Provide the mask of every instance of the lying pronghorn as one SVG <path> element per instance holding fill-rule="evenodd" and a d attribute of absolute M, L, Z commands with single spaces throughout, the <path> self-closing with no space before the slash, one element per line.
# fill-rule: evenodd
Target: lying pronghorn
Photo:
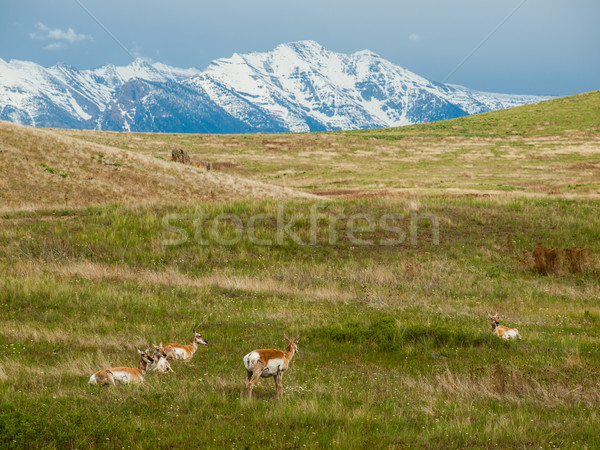
<path fill-rule="evenodd" d="M 197 333 L 194 327 L 192 337 L 189 345 L 183 345 L 170 343 L 163 346 L 162 341 L 159 346 L 164 347 L 164 350 L 169 358 L 177 360 L 188 360 L 192 358 L 197 350 L 199 344 L 207 345 L 209 343 L 204 339 L 203 339 L 199 333 Z"/>
<path fill-rule="evenodd" d="M 251 398 L 254 385 L 260 377 L 264 378 L 273 376 L 275 384 L 277 397 L 281 397 L 283 393 L 282 375 L 288 369 L 290 361 L 298 350 L 297 346 L 300 336 L 299 334 L 293 341 L 284 334 L 284 338 L 289 342 L 284 352 L 272 349 L 259 350 L 255 350 L 245 355 L 243 359 L 247 374 L 245 386 L 249 398 Z"/>
<path fill-rule="evenodd" d="M 156 371 L 162 373 L 174 372 L 168 360 L 168 356 L 161 342 L 161 345 L 157 346 L 153 344 L 154 352 L 152 356 L 154 362 L 148 369 L 151 371 Z"/>
<path fill-rule="evenodd" d="M 498 336 L 505 340 L 516 338 L 521 339 L 521 336 L 516 328 L 509 328 L 505 326 L 499 325 L 498 316 L 498 312 L 493 315 L 488 315 L 491 322 L 491 331 Z"/>
<path fill-rule="evenodd" d="M 94 385 L 97 384 L 103 386 L 134 383 L 143 383 L 148 366 L 154 363 L 154 359 L 150 355 L 148 351 L 142 351 L 138 349 L 137 351 L 140 355 L 140 359 L 137 368 L 119 367 L 102 370 L 95 373 L 89 378 L 89 383 Z"/>

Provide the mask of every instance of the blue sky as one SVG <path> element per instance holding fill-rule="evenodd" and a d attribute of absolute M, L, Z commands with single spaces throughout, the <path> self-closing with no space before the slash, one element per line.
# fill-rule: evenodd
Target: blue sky
<path fill-rule="evenodd" d="M 349 53 L 367 48 L 395 63 L 433 80 L 442 81 L 524 0 L 493 1 L 489 0 L 416 0 L 409 2 L 401 0 L 304 0 L 300 1 L 242 0 L 221 0 L 212 2 L 189 0 L 2 0 L 0 8 L 0 58 L 30 60 L 47 67 L 61 61 L 79 68 L 94 68 L 110 62 L 119 65 L 129 64 L 132 54 L 176 66 L 205 68 L 213 59 L 230 56 L 235 52 L 266 51 L 280 43 L 306 39 L 315 40 L 331 50 Z M 563 95 L 600 89 L 600 2 L 596 0 L 528 0 L 446 81 L 480 90 L 518 94 Z M 122 49 L 109 33 L 113 35 L 127 50 Z"/>

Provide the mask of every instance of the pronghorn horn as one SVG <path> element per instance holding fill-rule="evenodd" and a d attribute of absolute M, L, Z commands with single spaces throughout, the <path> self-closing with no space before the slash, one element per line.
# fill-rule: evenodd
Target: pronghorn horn
<path fill-rule="evenodd" d="M 283 335 L 285 340 L 290 341 L 292 340 L 284 333 L 284 335 Z"/>
<path fill-rule="evenodd" d="M 296 338 L 295 337 L 294 341 L 298 342 L 299 338 L 300 338 L 301 334 L 298 334 Z"/>

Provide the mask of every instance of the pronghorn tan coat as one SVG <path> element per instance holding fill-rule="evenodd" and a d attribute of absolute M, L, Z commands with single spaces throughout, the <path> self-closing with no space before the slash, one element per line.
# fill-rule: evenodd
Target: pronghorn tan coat
<path fill-rule="evenodd" d="M 154 362 L 153 358 L 146 352 L 139 350 L 140 358 L 137 368 L 122 367 L 118 367 L 102 370 L 92 374 L 89 380 L 89 384 L 105 386 L 135 383 L 143 383 L 148 366 Z"/>
<path fill-rule="evenodd" d="M 516 328 L 510 328 L 499 324 L 498 315 L 497 313 L 493 315 L 488 315 L 491 322 L 491 329 L 492 333 L 505 340 L 516 339 L 514 338 L 521 339 L 521 336 Z"/>
<path fill-rule="evenodd" d="M 251 398 L 254 385 L 259 378 L 274 377 L 277 398 L 283 396 L 282 376 L 289 367 L 290 362 L 298 350 L 299 335 L 293 340 L 284 335 L 284 339 L 288 340 L 288 345 L 284 351 L 272 349 L 267 349 L 255 350 L 245 355 L 243 360 L 247 373 L 245 387 L 248 397 Z"/>
<path fill-rule="evenodd" d="M 192 337 L 189 345 L 185 345 L 172 343 L 166 344 L 163 346 L 162 341 L 160 344 L 161 348 L 162 346 L 168 357 L 168 358 L 178 360 L 188 360 L 192 359 L 194 355 L 198 348 L 198 345 L 206 345 L 209 343 L 198 333 L 197 333 L 195 328 L 194 328 Z"/>

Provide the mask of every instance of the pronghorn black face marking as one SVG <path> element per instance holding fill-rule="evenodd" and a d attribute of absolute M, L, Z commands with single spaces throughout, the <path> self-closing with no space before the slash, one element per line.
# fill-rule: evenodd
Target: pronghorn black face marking
<path fill-rule="evenodd" d="M 195 344 L 197 345 L 201 344 L 204 345 L 208 345 L 208 341 L 202 338 L 202 336 L 197 332 L 195 326 L 193 330 L 193 335 L 192 339 Z"/>
<path fill-rule="evenodd" d="M 198 345 L 208 345 L 208 341 L 203 338 L 202 337 L 201 335 L 196 333 L 193 338 L 194 342 Z"/>
<path fill-rule="evenodd" d="M 144 351 L 142 351 L 138 349 L 137 351 L 140 355 L 140 359 L 145 363 L 148 364 L 152 364 L 154 361 L 153 357 L 150 355 L 150 351 L 151 350 L 147 349 Z"/>
<path fill-rule="evenodd" d="M 490 319 L 492 331 L 496 329 L 499 325 L 499 321 L 497 313 L 493 315 L 488 315 L 489 319 Z"/>

